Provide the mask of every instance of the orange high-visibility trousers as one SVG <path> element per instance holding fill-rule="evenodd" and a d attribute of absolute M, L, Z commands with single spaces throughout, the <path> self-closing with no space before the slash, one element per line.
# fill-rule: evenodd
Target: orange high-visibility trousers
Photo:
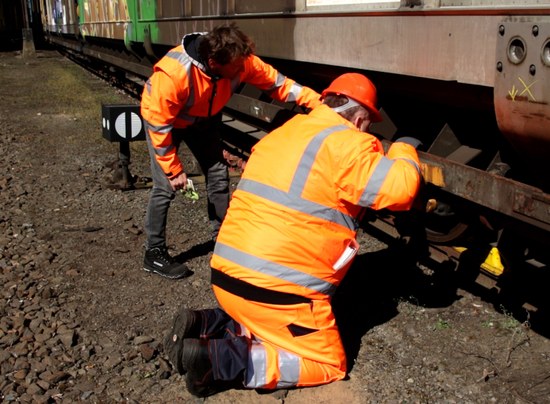
<path fill-rule="evenodd" d="M 311 386 L 324 384 L 343 379 L 346 373 L 346 356 L 329 300 L 315 300 L 310 303 L 303 303 L 284 305 L 267 304 L 244 299 L 213 285 L 213 289 L 220 305 L 226 313 L 246 329 L 247 336 L 251 338 L 249 366 L 245 375 L 245 386 L 251 388 L 262 388 L 271 389 L 295 386 Z M 261 355 L 257 355 L 259 350 L 263 351 Z"/>

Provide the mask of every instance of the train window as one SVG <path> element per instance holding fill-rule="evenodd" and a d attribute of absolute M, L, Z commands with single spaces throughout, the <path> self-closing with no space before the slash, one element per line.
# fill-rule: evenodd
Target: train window
<path fill-rule="evenodd" d="M 307 0 L 307 5 L 310 6 L 336 5 L 353 4 L 362 4 L 383 3 L 392 2 L 396 0 Z"/>
<path fill-rule="evenodd" d="M 253 1 L 245 2 L 243 1 L 239 2 L 235 2 L 235 14 L 254 13 L 271 12 L 292 11 L 296 11 L 296 1 L 284 0 L 272 0 L 270 1 L 265 1 L 263 2 L 259 1 L 251 2 Z"/>
<path fill-rule="evenodd" d="M 306 8 L 313 9 L 313 8 L 322 10 L 326 9 L 329 10 L 371 10 L 383 8 L 398 8 L 400 5 L 400 1 L 390 0 L 306 0 Z"/>
<path fill-rule="evenodd" d="M 518 7 L 537 6 L 544 2 L 537 0 L 472 0 L 440 0 L 440 8 L 449 7 L 462 7 L 475 8 L 500 7 Z"/>

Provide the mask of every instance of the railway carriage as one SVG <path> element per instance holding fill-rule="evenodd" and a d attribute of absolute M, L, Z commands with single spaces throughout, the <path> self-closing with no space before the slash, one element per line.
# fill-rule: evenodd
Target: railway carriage
<path fill-rule="evenodd" d="M 460 246 L 469 234 L 482 228 L 492 235 L 487 244 L 490 253 L 483 269 L 490 277 L 497 277 L 518 263 L 530 265 L 547 276 L 548 248 L 550 241 L 550 178 L 547 159 L 550 154 L 550 0 L 274 0 L 266 1 L 244 0 L 40 0 L 43 26 L 48 40 L 82 63 L 102 66 L 121 77 L 139 82 L 149 77 L 153 64 L 186 33 L 209 30 L 220 23 L 234 21 L 255 40 L 259 55 L 287 75 L 320 91 L 335 77 L 345 71 L 356 71 L 367 74 L 377 85 L 384 121 L 371 129 L 387 143 L 400 136 L 415 136 L 424 142 L 420 154 L 426 186 L 423 193 L 422 227 L 430 244 L 442 254 L 442 246 Z M 294 113 L 290 106 L 274 104 L 250 88 L 244 87 L 234 94 L 223 114 L 230 144 L 246 152 L 247 147 L 236 145 L 235 134 L 239 133 L 241 144 L 249 145 Z M 385 211 L 369 224 L 388 234 L 395 233 L 396 219 Z M 461 249 L 446 249 L 444 255 L 457 258 Z"/>

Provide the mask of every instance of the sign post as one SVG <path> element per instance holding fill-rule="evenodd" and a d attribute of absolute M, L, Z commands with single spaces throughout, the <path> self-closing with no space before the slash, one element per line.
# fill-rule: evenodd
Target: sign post
<path fill-rule="evenodd" d="M 128 189 L 133 188 L 135 182 L 129 171 L 130 157 L 130 141 L 140 141 L 145 140 L 145 135 L 144 126 L 140 116 L 140 109 L 139 105 L 118 105 L 102 105 L 102 119 L 103 137 L 110 141 L 119 143 L 119 168 L 122 173 L 122 180 L 121 189 Z"/>

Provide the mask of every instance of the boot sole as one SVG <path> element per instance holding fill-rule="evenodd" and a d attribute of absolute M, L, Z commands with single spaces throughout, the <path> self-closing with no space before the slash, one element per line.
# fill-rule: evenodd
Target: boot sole
<path fill-rule="evenodd" d="M 153 273 L 161 276 L 165 278 L 173 280 L 180 279 L 193 275 L 192 271 L 188 269 L 184 272 L 180 274 L 174 275 L 170 275 L 160 271 L 154 269 L 150 269 L 143 266 L 143 270 L 146 272 Z"/>

